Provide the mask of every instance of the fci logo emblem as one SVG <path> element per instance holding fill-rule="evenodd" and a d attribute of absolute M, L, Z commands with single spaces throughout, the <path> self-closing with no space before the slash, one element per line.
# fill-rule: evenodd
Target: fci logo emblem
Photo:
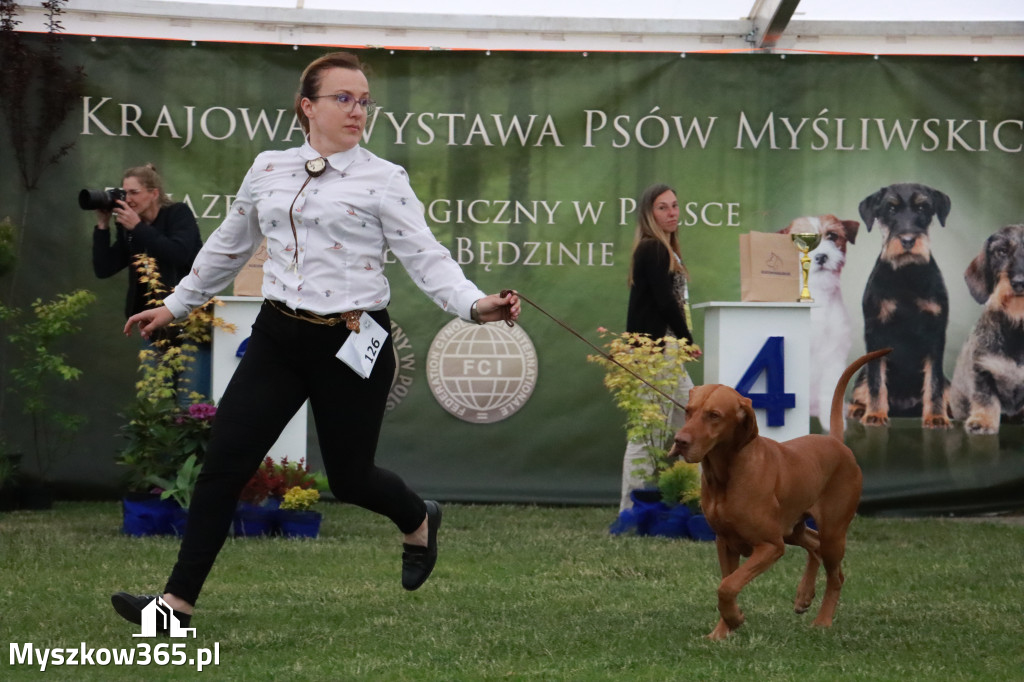
<path fill-rule="evenodd" d="M 433 395 L 443 408 L 458 418 L 471 423 L 491 423 L 503 420 L 516 413 L 528 400 L 537 382 L 538 362 L 534 345 L 520 324 L 510 328 L 502 323 L 478 325 L 455 319 L 442 328 L 432 343 L 427 356 L 427 377 Z"/>

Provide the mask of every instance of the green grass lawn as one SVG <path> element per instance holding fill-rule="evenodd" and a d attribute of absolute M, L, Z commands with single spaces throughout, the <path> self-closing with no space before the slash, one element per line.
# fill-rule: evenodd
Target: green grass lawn
<path fill-rule="evenodd" d="M 792 613 L 792 601 L 805 556 L 794 548 L 771 570 L 753 582 L 739 597 L 748 622 L 725 643 L 705 640 L 716 621 L 717 562 L 713 543 L 607 535 L 614 509 L 447 505 L 440 537 L 440 560 L 432 577 L 418 592 L 406 593 L 400 586 L 400 536 L 386 519 L 352 507 L 323 503 L 324 523 L 319 540 L 228 539 L 192 620 L 197 639 L 135 639 L 138 629 L 114 614 L 108 596 L 115 591 L 159 592 L 177 553 L 173 538 L 130 538 L 119 535 L 120 506 L 113 503 L 59 503 L 53 511 L 0 514 L 0 679 L 7 680 L 553 680 L 937 680 L 1024 680 L 1024 526 L 992 522 L 858 518 L 852 526 L 845 568 L 847 580 L 833 629 L 811 628 L 817 602 L 803 617 Z M 10 643 L 46 648 L 113 648 L 182 644 L 188 657 L 201 648 L 219 647 L 220 663 L 199 673 L 191 666 L 48 666 L 12 665 Z"/>

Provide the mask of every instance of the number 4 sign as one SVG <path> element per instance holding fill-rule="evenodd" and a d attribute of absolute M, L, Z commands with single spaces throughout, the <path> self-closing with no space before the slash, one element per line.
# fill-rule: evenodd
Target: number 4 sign
<path fill-rule="evenodd" d="M 796 397 L 794 393 L 785 393 L 784 337 L 769 337 L 745 372 L 735 388 L 739 393 L 751 399 L 753 408 L 766 410 L 768 427 L 785 426 L 785 410 L 794 408 L 796 404 Z M 763 372 L 766 379 L 766 389 L 764 393 L 751 393 L 754 384 Z"/>

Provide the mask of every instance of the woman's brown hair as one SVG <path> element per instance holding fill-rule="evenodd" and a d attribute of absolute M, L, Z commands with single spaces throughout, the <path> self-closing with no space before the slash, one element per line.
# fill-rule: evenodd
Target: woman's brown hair
<path fill-rule="evenodd" d="M 678 241 L 678 232 L 667 233 L 656 225 L 653 212 L 655 200 L 667 191 L 677 195 L 676 191 L 668 185 L 662 184 L 656 184 L 649 187 L 643 192 L 637 207 L 637 223 L 632 252 L 633 254 L 643 239 L 653 238 L 662 243 L 669 253 L 669 270 L 681 273 L 688 278 L 688 272 L 682 261 Z M 632 287 L 633 281 L 633 260 L 631 257 L 627 283 Z"/>
<path fill-rule="evenodd" d="M 309 134 L 309 121 L 301 106 L 302 99 L 315 97 L 320 86 L 323 72 L 332 68 L 341 68 L 359 71 L 368 72 L 365 66 L 356 55 L 346 52 L 334 52 L 322 56 L 310 63 L 304 70 L 301 76 L 298 90 L 295 96 L 294 106 L 295 112 L 305 133 Z"/>
<path fill-rule="evenodd" d="M 122 179 L 131 177 L 137 179 L 142 186 L 148 190 L 158 190 L 159 194 L 158 199 L 158 204 L 162 207 L 166 207 L 173 203 L 169 196 L 165 192 L 163 186 L 163 180 L 152 163 L 148 163 L 141 166 L 133 167 L 126 170 L 123 174 Z"/>

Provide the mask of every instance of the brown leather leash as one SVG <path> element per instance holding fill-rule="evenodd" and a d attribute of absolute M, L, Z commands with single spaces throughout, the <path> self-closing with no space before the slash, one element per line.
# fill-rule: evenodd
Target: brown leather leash
<path fill-rule="evenodd" d="M 685 410 L 685 405 L 681 404 L 672 397 L 639 375 L 634 371 L 623 365 L 608 353 L 587 339 L 569 325 L 545 310 L 520 292 L 507 289 L 500 292 L 502 298 L 515 294 L 521 300 L 526 302 L 567 331 L 585 343 L 601 356 L 619 367 L 678 407 Z M 515 324 L 511 317 L 511 308 L 507 308 L 503 311 L 505 324 L 513 328 Z"/>

